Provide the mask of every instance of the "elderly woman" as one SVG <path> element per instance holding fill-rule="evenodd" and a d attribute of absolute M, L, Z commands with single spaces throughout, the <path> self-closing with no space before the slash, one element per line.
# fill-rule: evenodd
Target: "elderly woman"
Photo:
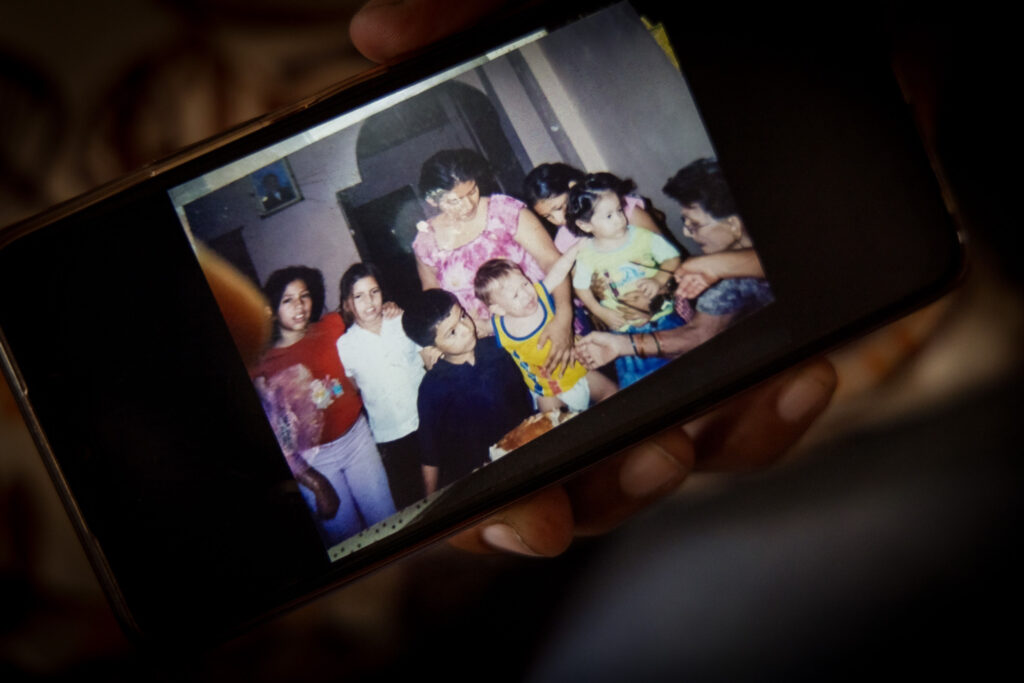
<path fill-rule="evenodd" d="M 705 255 L 687 258 L 676 270 L 675 277 L 678 283 L 677 295 L 685 299 L 696 299 L 695 313 L 686 326 L 662 332 L 629 336 L 598 332 L 590 334 L 579 343 L 578 350 L 585 364 L 591 367 L 601 366 L 619 357 L 634 355 L 674 358 L 701 344 L 726 328 L 739 317 L 758 309 L 774 300 L 760 262 L 717 163 L 714 159 L 698 159 L 676 173 L 662 190 L 681 205 L 685 234 L 699 244 Z"/>
<path fill-rule="evenodd" d="M 517 263 L 531 280 L 540 281 L 560 255 L 536 216 L 520 200 L 501 194 L 481 195 L 480 182 L 486 182 L 490 174 L 487 162 L 476 152 L 466 149 L 440 151 L 428 159 L 421 168 L 420 189 L 426 203 L 439 211 L 435 216 L 417 226 L 419 231 L 413 245 L 423 289 L 442 288 L 454 294 L 466 310 L 474 317 L 479 335 L 487 335 L 493 331 L 487 306 L 476 297 L 473 284 L 477 269 L 489 259 L 504 258 Z M 572 354 L 572 309 L 569 285 L 567 281 L 551 292 L 555 302 L 555 317 L 538 341 L 540 346 L 551 343 L 546 368 L 551 371 L 568 363 Z"/>

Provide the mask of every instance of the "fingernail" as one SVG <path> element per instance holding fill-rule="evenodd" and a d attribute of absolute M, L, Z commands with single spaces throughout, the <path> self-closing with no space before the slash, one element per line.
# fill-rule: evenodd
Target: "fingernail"
<path fill-rule="evenodd" d="M 808 371 L 801 374 L 788 386 L 780 392 L 777 403 L 777 413 L 782 420 L 792 423 L 798 423 L 822 411 L 827 404 L 834 390 L 834 383 L 825 380 L 821 373 Z"/>
<path fill-rule="evenodd" d="M 483 528 L 481 532 L 481 537 L 484 542 L 496 550 L 532 556 L 539 555 L 528 547 L 518 533 L 509 525 L 501 523 L 496 523 Z"/>
<path fill-rule="evenodd" d="M 623 463 L 619 476 L 623 493 L 633 498 L 646 498 L 658 493 L 678 486 L 685 478 L 686 470 L 679 462 L 658 445 L 650 443 L 641 452 L 629 458 Z"/>

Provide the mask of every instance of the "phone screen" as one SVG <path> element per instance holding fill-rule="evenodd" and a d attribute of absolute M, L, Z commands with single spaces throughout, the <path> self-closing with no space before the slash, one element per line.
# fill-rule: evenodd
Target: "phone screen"
<path fill-rule="evenodd" d="M 315 125 L 173 187 L 168 194 L 187 234 L 216 251 L 266 292 L 274 329 L 271 345 L 247 371 L 331 561 L 392 535 L 452 493 L 452 485 L 489 469 L 523 473 L 544 468 L 547 450 L 521 455 L 520 446 L 601 404 L 644 399 L 646 377 L 674 369 L 682 352 L 769 305 L 775 297 L 764 272 L 721 273 L 711 255 L 757 260 L 753 238 L 730 191 L 692 94 L 665 38 L 623 3 L 551 32 L 542 31 Z M 570 359 L 557 372 L 546 364 L 557 348 Z"/>

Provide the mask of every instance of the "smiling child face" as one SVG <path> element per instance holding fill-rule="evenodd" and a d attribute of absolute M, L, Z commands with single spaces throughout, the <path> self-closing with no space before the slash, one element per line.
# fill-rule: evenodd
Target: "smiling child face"
<path fill-rule="evenodd" d="M 306 283 L 300 278 L 289 283 L 284 290 L 276 312 L 278 324 L 283 331 L 303 333 L 308 327 L 312 310 L 312 297 Z"/>

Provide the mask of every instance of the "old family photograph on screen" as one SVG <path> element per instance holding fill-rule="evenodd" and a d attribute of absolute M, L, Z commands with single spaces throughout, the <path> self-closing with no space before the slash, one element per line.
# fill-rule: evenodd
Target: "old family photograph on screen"
<path fill-rule="evenodd" d="M 273 314 L 273 338 L 249 372 L 280 446 L 332 560 L 413 518 L 449 484 L 506 455 L 529 440 L 621 391 L 773 300 L 746 227 L 735 206 L 689 90 L 670 56 L 630 7 L 623 3 L 547 35 L 539 34 L 365 106 L 172 189 L 170 196 L 190 236 L 215 250 L 262 289 Z"/>

